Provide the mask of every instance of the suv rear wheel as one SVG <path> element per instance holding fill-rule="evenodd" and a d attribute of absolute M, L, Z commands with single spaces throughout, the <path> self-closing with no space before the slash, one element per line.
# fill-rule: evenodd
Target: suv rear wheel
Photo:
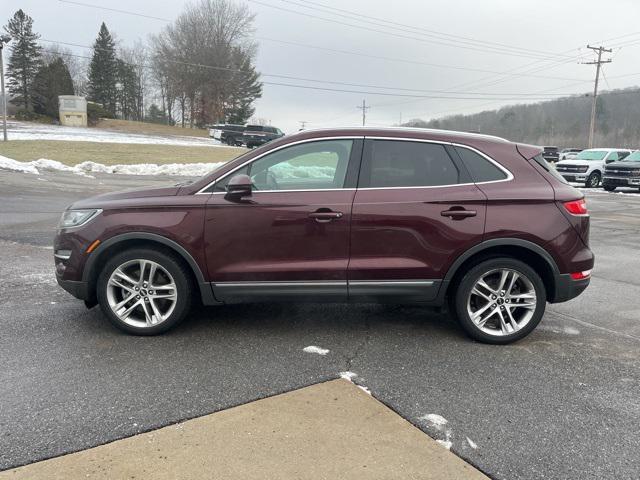
<path fill-rule="evenodd" d="M 455 292 L 454 308 L 459 322 L 469 336 L 484 343 L 505 344 L 521 339 L 530 333 L 540 321 L 544 313 L 546 305 L 546 290 L 540 277 L 533 269 L 523 262 L 510 258 L 495 258 L 484 261 L 470 269 L 462 278 Z"/>
<path fill-rule="evenodd" d="M 126 332 L 141 335 L 152 335 L 165 332 L 183 320 L 191 307 L 191 285 L 189 273 L 183 265 L 171 255 L 160 250 L 153 249 L 135 248 L 118 254 L 108 261 L 99 275 L 97 283 L 97 296 L 101 309 L 113 325 Z"/>

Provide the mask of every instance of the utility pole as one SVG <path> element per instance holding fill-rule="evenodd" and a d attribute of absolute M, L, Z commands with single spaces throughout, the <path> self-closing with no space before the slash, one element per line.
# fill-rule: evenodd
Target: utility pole
<path fill-rule="evenodd" d="M 362 126 L 365 126 L 366 120 L 366 110 L 367 110 L 371 107 L 366 106 L 366 102 L 363 98 L 362 105 L 363 106 L 357 106 L 355 107 L 362 110 Z"/>
<path fill-rule="evenodd" d="M 3 141 L 8 141 L 7 132 L 7 126 L 6 122 L 7 116 L 7 97 L 5 91 L 4 73 L 3 58 L 3 48 L 5 43 L 9 43 L 11 41 L 11 37 L 7 35 L 2 35 L 0 38 L 0 91 L 2 96 L 3 104 Z"/>
<path fill-rule="evenodd" d="M 300 121 L 299 120 L 300 126 L 300 130 L 304 130 L 306 126 L 306 125 L 308 122 L 304 120 Z"/>
<path fill-rule="evenodd" d="M 602 60 L 602 53 L 611 53 L 613 49 L 607 49 L 602 46 L 594 47 L 587 45 L 587 48 L 592 50 L 598 54 L 597 60 L 590 62 L 582 62 L 585 64 L 596 65 L 596 72 L 591 114 L 589 135 L 588 144 L 588 149 L 593 147 L 595 132 L 596 108 L 598 91 L 599 77 L 602 63 L 611 63 L 612 59 Z"/>

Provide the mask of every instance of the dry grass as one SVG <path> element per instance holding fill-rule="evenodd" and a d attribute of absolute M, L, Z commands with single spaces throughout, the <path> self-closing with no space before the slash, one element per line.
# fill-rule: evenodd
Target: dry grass
<path fill-rule="evenodd" d="M 134 144 L 128 144 L 93 142 L 59 141 L 27 140 L 15 140 L 7 142 L 0 142 L 0 155 L 21 161 L 28 161 L 45 158 L 59 161 L 70 166 L 86 161 L 91 161 L 107 165 L 149 163 L 163 164 L 174 163 L 213 163 L 231 160 L 247 150 L 230 147 L 199 147 L 164 145 Z"/>
<path fill-rule="evenodd" d="M 113 131 L 150 135 L 160 135 L 164 136 L 168 135 L 179 136 L 202 137 L 208 138 L 209 134 L 207 129 L 197 129 L 183 128 L 179 126 L 172 126 L 157 124 L 141 122 L 112 119 L 101 119 L 96 128 Z"/>

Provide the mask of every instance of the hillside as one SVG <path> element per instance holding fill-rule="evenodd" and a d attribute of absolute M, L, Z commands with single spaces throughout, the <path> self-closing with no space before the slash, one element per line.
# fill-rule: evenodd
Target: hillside
<path fill-rule="evenodd" d="M 592 101 L 591 96 L 573 96 L 534 104 L 514 105 L 470 115 L 458 115 L 427 121 L 417 119 L 406 123 L 405 126 L 470 131 L 496 135 L 512 140 L 540 145 L 549 145 L 587 147 L 589 123 Z M 597 121 L 595 145 L 602 146 L 640 148 L 640 88 L 634 88 L 604 92 L 599 96 L 597 106 Z"/>

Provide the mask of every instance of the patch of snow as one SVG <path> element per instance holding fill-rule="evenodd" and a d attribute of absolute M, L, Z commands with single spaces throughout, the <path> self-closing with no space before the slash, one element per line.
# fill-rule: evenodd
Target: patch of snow
<path fill-rule="evenodd" d="M 449 421 L 442 416 L 437 414 L 428 414 L 419 418 L 420 420 L 424 420 L 432 426 L 441 431 Z"/>
<path fill-rule="evenodd" d="M 0 169 L 3 169 L 39 175 L 41 171 L 61 171 L 75 174 L 90 178 L 96 178 L 91 173 L 123 174 L 128 175 L 149 175 L 188 176 L 195 177 L 204 176 L 220 166 L 223 162 L 212 163 L 168 164 L 142 164 L 120 165 L 106 165 L 90 161 L 86 161 L 72 167 L 57 161 L 48 159 L 40 159 L 28 162 L 22 162 L 0 156 Z"/>
<path fill-rule="evenodd" d="M 304 352 L 308 353 L 312 353 L 324 356 L 325 355 L 331 351 L 317 346 L 312 345 L 304 348 L 303 349 Z"/>
<path fill-rule="evenodd" d="M 452 446 L 452 442 L 449 440 L 442 440 L 438 439 L 440 440 L 436 440 L 436 442 L 445 448 L 445 449 L 450 450 Z"/>
<path fill-rule="evenodd" d="M 356 378 L 358 375 L 356 373 L 348 371 L 344 371 L 346 372 L 340 372 L 340 376 L 341 378 L 346 380 L 352 382 L 354 378 Z"/>
<path fill-rule="evenodd" d="M 466 437 L 466 440 L 469 446 L 473 449 L 477 449 L 477 444 L 468 437 Z"/>
<path fill-rule="evenodd" d="M 373 395 L 372 394 L 370 390 L 370 389 L 365 386 L 361 385 L 357 385 L 360 389 L 369 395 Z"/>
<path fill-rule="evenodd" d="M 17 161 L 0 155 L 0 169 L 22 172 L 24 173 L 39 174 L 38 170 L 35 166 L 31 165 L 31 162 L 23 162 Z"/>
<path fill-rule="evenodd" d="M 635 196 L 640 196 L 640 193 L 637 193 L 625 191 L 618 191 L 608 192 L 604 190 L 593 188 L 579 188 L 579 190 L 585 193 L 591 193 L 611 195 Z"/>
<path fill-rule="evenodd" d="M 580 331 L 579 330 L 572 327 L 564 327 L 564 333 L 571 335 L 579 335 L 580 333 Z"/>
<path fill-rule="evenodd" d="M 210 138 L 190 136 L 168 136 L 136 134 L 106 130 L 95 128 L 87 128 L 34 124 L 23 122 L 8 122 L 10 140 L 43 140 L 116 143 L 143 144 L 190 146 L 213 147 L 222 147 L 220 143 Z"/>

